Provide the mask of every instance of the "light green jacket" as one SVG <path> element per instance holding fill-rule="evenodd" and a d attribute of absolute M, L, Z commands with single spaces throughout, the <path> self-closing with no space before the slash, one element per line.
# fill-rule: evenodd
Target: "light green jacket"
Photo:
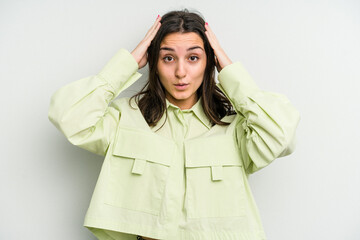
<path fill-rule="evenodd" d="M 224 92 L 236 110 L 236 114 L 227 116 L 221 120 L 231 123 L 226 126 L 212 125 L 203 110 L 200 97 L 197 103 L 190 109 L 183 110 L 166 100 L 168 115 L 166 122 L 164 115 L 156 127 L 149 127 L 135 102 L 129 106 L 128 97 L 115 98 L 142 76 L 138 71 L 138 64 L 130 53 L 122 47 L 110 60 L 97 75 L 89 76 L 68 84 L 55 92 L 51 99 L 48 116 L 50 120 L 65 136 L 72 144 L 105 157 L 97 183 L 83 224 L 100 240 L 117 240 L 136 239 L 136 234 L 157 239 L 182 240 L 192 239 L 217 240 L 235 239 L 242 240 L 257 240 L 265 238 L 259 214 L 248 183 L 248 175 L 265 167 L 277 158 L 288 155 L 294 151 L 296 139 L 295 134 L 300 118 L 300 114 L 283 94 L 260 90 L 240 62 L 235 62 L 223 68 L 219 74 L 217 86 Z"/>

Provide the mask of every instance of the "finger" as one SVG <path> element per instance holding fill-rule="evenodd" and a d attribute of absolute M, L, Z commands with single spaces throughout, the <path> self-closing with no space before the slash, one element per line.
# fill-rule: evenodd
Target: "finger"
<path fill-rule="evenodd" d="M 215 38 L 209 34 L 211 33 L 208 33 L 208 37 L 210 44 L 213 49 L 215 54 L 217 54 L 218 51 L 217 51 L 220 47 L 219 43 L 218 43 L 217 39 L 213 39 Z"/>
<path fill-rule="evenodd" d="M 206 23 L 205 27 L 208 32 L 212 34 L 213 32 L 211 27 L 207 24 Z"/>
<path fill-rule="evenodd" d="M 157 18 L 155 22 L 152 26 L 148 31 L 145 37 L 146 38 L 148 38 L 154 36 L 154 31 L 156 35 L 156 33 L 159 28 L 161 24 L 160 22 L 161 18 L 161 16 Z"/>
<path fill-rule="evenodd" d="M 160 23 L 161 17 L 160 15 L 155 21 L 151 28 L 151 30 L 153 30 L 157 28 Z"/>
<path fill-rule="evenodd" d="M 148 41 L 152 41 L 157 33 L 161 25 L 161 23 L 159 23 L 155 29 L 151 32 L 149 34 L 146 38 Z"/>
<path fill-rule="evenodd" d="M 205 34 L 210 43 L 212 44 L 212 39 L 208 31 L 205 31 Z"/>
<path fill-rule="evenodd" d="M 214 39 L 215 41 L 214 36 L 211 29 L 208 25 L 205 25 L 206 30 L 205 33 L 207 36 L 209 40 L 214 41 Z"/>
<path fill-rule="evenodd" d="M 161 26 L 161 25 L 160 21 L 156 26 L 156 27 L 152 32 L 153 37 L 157 32 Z"/>
<path fill-rule="evenodd" d="M 209 25 L 205 25 L 205 29 L 206 28 L 209 35 L 213 40 L 214 38 L 214 41 L 217 41 L 217 39 L 214 33 Z"/>
<path fill-rule="evenodd" d="M 209 35 L 212 40 L 213 38 L 213 41 L 217 41 L 217 39 L 215 35 L 212 31 L 211 28 L 208 32 L 208 36 Z"/>
<path fill-rule="evenodd" d="M 215 50 L 216 46 L 216 40 L 213 39 L 213 38 L 207 30 L 205 33 L 210 43 L 211 47 Z"/>
<path fill-rule="evenodd" d="M 205 28 L 206 30 L 209 34 L 213 31 L 212 30 L 208 24 L 205 24 Z"/>

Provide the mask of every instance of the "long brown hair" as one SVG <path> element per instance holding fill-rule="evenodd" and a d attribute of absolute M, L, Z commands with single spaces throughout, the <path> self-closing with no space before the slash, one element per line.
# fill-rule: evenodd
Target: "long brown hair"
<path fill-rule="evenodd" d="M 149 71 L 148 81 L 140 91 L 129 99 L 129 106 L 132 98 L 136 97 L 136 102 L 149 126 L 155 126 L 166 111 L 166 118 L 168 117 L 167 113 L 165 95 L 165 89 L 161 83 L 159 77 L 156 72 L 160 46 L 161 42 L 166 35 L 171 33 L 178 32 L 182 33 L 195 32 L 203 39 L 205 51 L 207 58 L 207 62 L 203 82 L 197 90 L 197 96 L 202 96 L 201 103 L 205 113 L 210 120 L 212 124 L 227 125 L 230 123 L 220 121 L 226 115 L 236 114 L 231 103 L 216 85 L 215 80 L 215 63 L 214 52 L 205 34 L 204 19 L 198 14 L 194 12 L 190 12 L 186 9 L 178 11 L 171 11 L 162 16 L 161 22 L 161 26 L 158 31 L 147 50 L 148 57 Z M 140 98 L 141 94 L 144 96 Z"/>

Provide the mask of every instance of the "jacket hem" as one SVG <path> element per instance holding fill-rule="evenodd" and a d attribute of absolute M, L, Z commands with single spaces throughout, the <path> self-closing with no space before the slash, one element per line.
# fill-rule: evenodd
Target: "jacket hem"
<path fill-rule="evenodd" d="M 153 238 L 164 239 L 164 235 L 166 235 L 164 231 L 158 228 L 154 228 L 154 226 L 149 226 L 137 224 L 138 225 L 128 224 L 124 222 L 117 222 L 113 220 L 92 217 L 88 217 L 86 218 L 85 218 L 83 226 L 89 229 L 90 231 L 90 228 L 98 228 L 113 231 L 127 233 L 127 234 L 142 235 L 147 236 Z"/>
<path fill-rule="evenodd" d="M 92 217 L 86 217 L 83 226 L 87 228 L 94 233 L 103 230 L 107 230 L 129 234 L 133 234 L 135 239 L 136 235 L 140 235 L 145 236 L 152 238 L 166 240 L 224 240 L 267 240 L 263 232 L 257 232 L 225 231 L 190 231 L 180 228 L 171 235 L 167 232 L 158 228 L 154 228 L 154 226 L 138 225 L 128 224 L 123 222 L 119 223 L 112 220 Z M 114 239 L 115 240 L 131 239 L 133 237 L 128 235 L 128 238 Z M 113 240 L 113 238 L 107 237 L 99 240 Z"/>

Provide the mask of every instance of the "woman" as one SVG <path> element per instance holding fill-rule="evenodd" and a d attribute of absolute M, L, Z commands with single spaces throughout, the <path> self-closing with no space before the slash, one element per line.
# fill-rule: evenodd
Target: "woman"
<path fill-rule="evenodd" d="M 121 48 L 97 75 L 86 77 L 62 87 L 52 97 L 49 110 L 49 120 L 75 145 L 105 157 L 103 165 L 83 224 L 100 240 L 153 239 L 227 239 L 252 240 L 265 239 L 261 221 L 247 179 L 248 175 L 265 167 L 277 158 L 288 155 L 294 151 L 296 129 L 300 119 L 300 114 L 283 94 L 260 90 L 240 62 L 232 62 L 221 47 L 213 32 L 200 15 L 185 10 L 173 11 L 158 17 L 143 39 L 131 53 Z M 142 76 L 137 70 L 149 63 L 149 77 L 143 89 L 135 96 L 114 99 L 124 90 Z M 215 66 L 219 74 L 219 83 L 215 83 L 214 74 Z"/>

